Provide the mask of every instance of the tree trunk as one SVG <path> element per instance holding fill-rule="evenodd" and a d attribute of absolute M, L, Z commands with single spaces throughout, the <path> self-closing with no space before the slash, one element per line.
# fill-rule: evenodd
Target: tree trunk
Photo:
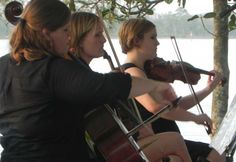
<path fill-rule="evenodd" d="M 226 16 L 222 18 L 218 16 L 217 16 L 214 19 L 214 68 L 215 70 L 220 72 L 221 73 L 227 78 L 227 82 L 222 86 L 217 86 L 213 93 L 212 106 L 212 117 L 215 130 L 213 130 L 213 135 L 215 134 L 217 130 L 220 125 L 223 118 L 224 118 L 226 111 L 227 113 L 228 101 L 229 78 L 228 57 L 228 25 L 227 27 L 228 21 L 228 17 Z M 214 12 L 218 15 L 223 11 L 226 10 L 227 6 L 227 0 L 213 0 L 213 2 Z"/>

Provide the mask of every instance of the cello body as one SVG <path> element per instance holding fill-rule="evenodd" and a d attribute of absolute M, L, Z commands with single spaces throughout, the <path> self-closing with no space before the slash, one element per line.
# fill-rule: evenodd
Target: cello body
<path fill-rule="evenodd" d="M 132 137 L 127 137 L 125 127 L 122 126 L 122 123 L 112 111 L 109 106 L 110 105 L 103 105 L 86 115 L 85 120 L 86 130 L 92 140 L 96 145 L 97 148 L 101 154 L 102 154 L 106 161 L 111 162 L 142 162 L 147 161 L 144 154 L 139 150 L 138 146 Z"/>

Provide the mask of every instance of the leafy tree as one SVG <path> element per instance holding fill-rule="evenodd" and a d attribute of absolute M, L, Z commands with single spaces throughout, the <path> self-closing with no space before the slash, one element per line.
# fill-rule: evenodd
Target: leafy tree
<path fill-rule="evenodd" d="M 228 82 L 229 78 L 228 55 L 228 42 L 229 32 L 232 32 L 236 27 L 236 25 L 235 20 L 236 20 L 234 12 L 232 12 L 222 17 L 221 14 L 229 8 L 228 2 L 231 3 L 230 1 L 224 0 L 219 1 L 217 0 L 213 0 L 213 2 L 214 12 L 207 13 L 203 16 L 195 15 L 188 20 L 191 21 L 198 18 L 200 18 L 202 22 L 204 18 L 213 18 L 214 20 L 214 30 L 213 32 L 207 31 L 213 36 L 214 40 L 214 69 L 215 69 L 225 75 L 226 81 L 226 82 L 223 87 L 218 87 L 214 90 L 213 94 L 212 107 L 212 116 L 216 130 L 212 133 L 215 133 L 227 111 L 228 103 L 228 92 L 229 86 Z M 204 22 L 203 25 L 204 27 Z"/>
<path fill-rule="evenodd" d="M 226 17 L 222 19 L 220 16 L 216 16 L 214 18 L 214 68 L 218 71 L 220 71 L 228 80 L 229 78 L 228 57 L 228 18 Z M 219 126 L 224 116 L 227 111 L 228 103 L 228 89 L 229 85 L 227 81 L 225 85 L 220 87 L 219 86 L 217 87 L 213 94 L 212 114 L 216 128 Z M 227 9 L 227 0 L 223 0 L 219 1 L 217 0 L 213 0 L 214 9 L 215 15 L 219 15 L 221 11 L 223 11 Z"/>

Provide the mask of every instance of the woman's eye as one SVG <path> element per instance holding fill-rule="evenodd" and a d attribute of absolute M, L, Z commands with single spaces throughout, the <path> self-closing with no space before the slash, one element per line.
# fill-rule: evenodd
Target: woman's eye
<path fill-rule="evenodd" d="M 98 33 L 94 36 L 98 37 L 102 37 L 104 35 L 102 33 Z"/>
<path fill-rule="evenodd" d="M 97 33 L 97 36 L 101 36 L 103 34 L 101 33 Z"/>

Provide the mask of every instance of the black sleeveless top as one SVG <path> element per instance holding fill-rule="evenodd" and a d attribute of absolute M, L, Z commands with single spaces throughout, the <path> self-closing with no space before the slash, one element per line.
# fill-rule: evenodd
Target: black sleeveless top
<path fill-rule="evenodd" d="M 166 119 L 160 117 L 160 118 L 151 123 L 154 133 L 159 133 L 172 131 L 181 133 L 175 121 Z M 139 102 L 135 100 L 140 113 L 143 120 L 145 120 L 152 116 L 153 114 L 146 110 Z M 140 68 L 135 65 L 136 64 L 130 63 L 126 63 L 122 65 L 121 66 L 123 70 L 125 70 L 132 67 L 135 67 Z"/>

